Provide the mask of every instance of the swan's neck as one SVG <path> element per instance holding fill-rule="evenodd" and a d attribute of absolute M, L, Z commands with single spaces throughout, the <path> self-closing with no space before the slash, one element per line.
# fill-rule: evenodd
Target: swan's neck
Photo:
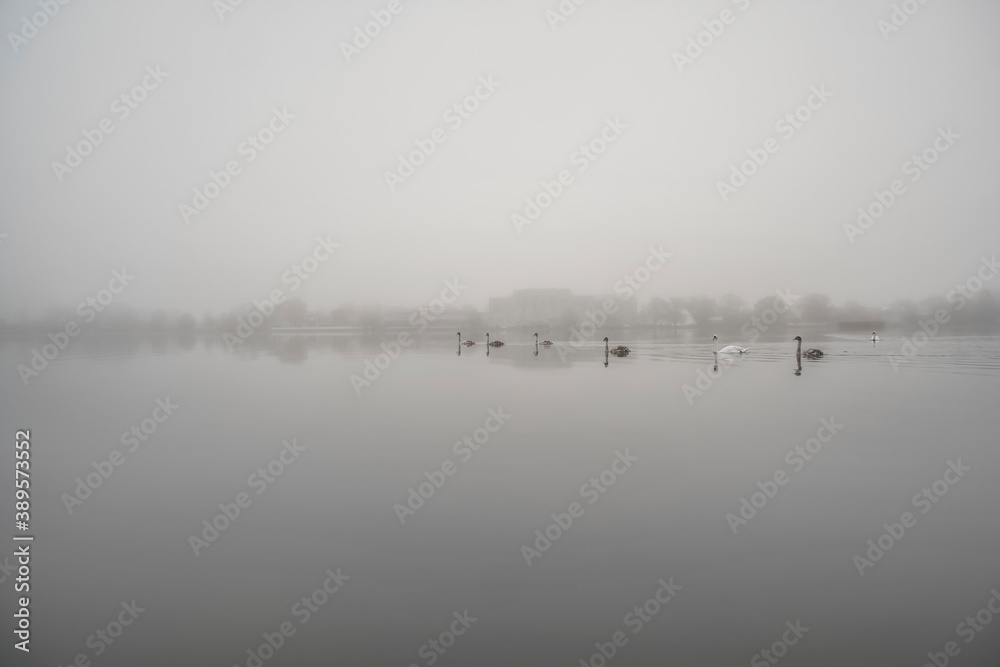
<path fill-rule="evenodd" d="M 798 341 L 797 342 L 797 355 L 800 355 L 801 353 L 802 341 L 800 340 Z"/>
<path fill-rule="evenodd" d="M 606 351 L 610 350 L 609 349 L 609 342 L 607 341 L 605 341 L 606 345 Z"/>

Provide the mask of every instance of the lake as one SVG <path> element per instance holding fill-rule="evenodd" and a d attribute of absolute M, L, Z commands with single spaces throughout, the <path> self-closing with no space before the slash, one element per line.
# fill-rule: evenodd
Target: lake
<path fill-rule="evenodd" d="M 755 342 L 743 358 L 714 357 L 711 336 L 687 334 L 655 340 L 615 339 L 633 350 L 626 358 L 605 358 L 603 342 L 535 349 L 529 333 L 507 332 L 507 346 L 458 348 L 454 339 L 421 339 L 392 358 L 378 356 L 396 337 L 282 336 L 227 352 L 219 338 L 112 342 L 77 340 L 25 388 L 15 369 L 42 343 L 2 345 L 3 418 L 9 443 L 18 427 L 31 430 L 33 664 L 68 665 L 81 653 L 98 665 L 668 665 L 784 664 L 793 665 L 923 665 L 950 645 L 954 665 L 996 665 L 1000 645 L 1000 579 L 1000 338 L 937 336 L 906 357 L 902 337 L 888 334 L 875 346 L 864 335 L 808 334 L 802 346 L 823 348 L 824 359 L 796 361 L 791 336 Z M 14 613 L 11 578 L 1 583 L 4 614 Z M 1 483 L 8 503 L 13 497 L 10 472 Z M 7 534 L 14 534 L 12 512 L 3 512 Z"/>

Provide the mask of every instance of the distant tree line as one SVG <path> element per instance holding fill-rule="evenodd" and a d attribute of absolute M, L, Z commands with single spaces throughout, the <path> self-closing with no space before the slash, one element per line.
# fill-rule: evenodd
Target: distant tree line
<path fill-rule="evenodd" d="M 913 328 L 942 309 L 948 313 L 950 328 L 987 331 L 1000 327 L 1000 301 L 992 291 L 984 289 L 960 303 L 940 295 L 917 301 L 900 298 L 884 308 L 866 307 L 854 301 L 836 305 L 828 295 L 812 293 L 795 299 L 770 328 L 811 325 L 831 327 L 853 322 L 884 322 L 887 328 Z M 759 299 L 751 305 L 735 294 L 727 294 L 717 299 L 707 296 L 662 298 L 654 297 L 639 306 L 638 324 L 645 327 L 736 330 L 773 307 L 776 298 L 773 294 Z M 80 325 L 87 331 L 155 332 L 186 333 L 232 330 L 258 306 L 252 302 L 219 314 L 207 313 L 198 318 L 188 312 L 157 310 L 145 314 L 131 307 L 113 307 L 98 315 L 92 322 Z M 276 306 L 264 319 L 263 330 L 278 327 L 342 327 L 366 331 L 408 326 L 408 315 L 418 312 L 398 309 L 389 312 L 377 306 L 346 306 L 330 309 L 311 309 L 301 298 L 292 298 Z M 70 320 L 81 321 L 74 311 L 53 309 L 41 318 L 8 322 L 0 317 L 0 332 L 59 330 Z M 487 317 L 472 306 L 466 306 L 438 319 L 435 325 L 445 328 L 459 326 L 471 332 L 483 330 Z M 568 321 L 550 322 L 550 326 L 573 326 L 578 323 L 571 317 Z"/>
<path fill-rule="evenodd" d="M 828 295 L 813 293 L 794 299 L 789 309 L 778 316 L 775 328 L 787 327 L 792 321 L 798 326 L 804 325 L 833 326 L 847 323 L 882 322 L 889 328 L 912 328 L 941 310 L 947 311 L 950 320 L 949 325 L 955 328 L 992 329 L 1000 325 L 1000 301 L 991 290 L 982 290 L 970 299 L 948 299 L 943 296 L 930 297 L 918 302 L 907 299 L 896 300 L 884 308 L 866 307 L 853 300 L 836 306 Z M 654 297 L 640 307 L 639 314 L 640 323 L 651 326 L 692 327 L 700 329 L 717 328 L 736 330 L 774 306 L 776 296 L 768 296 L 758 300 L 751 306 L 736 294 L 727 294 L 718 299 L 705 296 L 667 299 Z"/>

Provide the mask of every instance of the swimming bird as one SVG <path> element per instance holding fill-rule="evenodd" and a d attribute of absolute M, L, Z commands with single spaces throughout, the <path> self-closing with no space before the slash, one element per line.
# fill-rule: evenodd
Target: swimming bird
<path fill-rule="evenodd" d="M 475 345 L 475 342 L 471 340 L 467 340 L 463 342 L 460 343 L 466 347 Z M 460 341 L 461 341 L 461 335 L 458 331 L 457 335 Z"/>
<path fill-rule="evenodd" d="M 742 354 L 750 350 L 749 348 L 745 348 L 735 345 L 729 345 L 725 347 L 720 350 L 718 347 L 718 336 L 713 334 L 713 339 L 716 343 L 716 353 L 731 354 Z"/>
<path fill-rule="evenodd" d="M 615 356 L 622 357 L 626 356 L 630 353 L 630 349 L 628 347 L 620 345 L 613 348 L 609 348 L 609 340 L 607 336 L 603 340 L 606 345 L 606 353 L 614 354 Z"/>
<path fill-rule="evenodd" d="M 534 333 L 535 341 L 536 345 L 549 346 L 553 345 L 553 342 L 548 340 L 544 340 L 540 342 L 538 340 L 538 333 Z"/>
<path fill-rule="evenodd" d="M 796 336 L 793 340 L 797 341 L 798 345 L 796 354 L 812 359 L 817 359 L 823 357 L 824 353 L 820 350 L 815 348 L 811 348 L 804 351 L 802 349 L 802 339 L 800 336 Z"/>
<path fill-rule="evenodd" d="M 491 342 L 489 339 L 489 335 L 487 332 L 486 336 L 487 342 L 487 346 L 498 347 L 502 346 L 505 344 L 501 341 L 497 340 L 495 340 Z"/>
<path fill-rule="evenodd" d="M 877 342 L 879 339 L 876 332 L 874 330 L 872 333 L 871 341 L 873 342 Z"/>

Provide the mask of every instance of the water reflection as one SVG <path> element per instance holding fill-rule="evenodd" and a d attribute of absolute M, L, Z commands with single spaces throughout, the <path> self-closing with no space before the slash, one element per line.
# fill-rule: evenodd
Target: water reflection
<path fill-rule="evenodd" d="M 308 348 L 306 342 L 299 338 L 290 338 L 292 339 L 277 340 L 274 345 L 275 355 L 280 362 L 295 364 L 300 364 L 304 362 L 308 359 Z"/>
<path fill-rule="evenodd" d="M 717 358 L 701 340 L 614 338 L 634 350 L 609 373 L 610 353 L 596 340 L 537 349 L 528 337 L 510 333 L 508 345 L 482 353 L 478 344 L 451 361 L 451 334 L 414 338 L 377 384 L 356 395 L 347 377 L 400 342 L 396 331 L 377 335 L 255 335 L 231 351 L 216 335 L 182 337 L 74 340 L 67 352 L 78 360 L 47 372 L 25 392 L 11 372 L 0 415 L 6 423 L 44 424 L 49 456 L 40 468 L 55 486 L 72 490 L 75 478 L 106 458 L 116 435 L 148 411 L 154 398 L 168 393 L 183 407 L 79 513 L 49 512 L 45 526 L 54 547 L 38 555 L 52 579 L 45 607 L 59 614 L 68 597 L 144 595 L 153 609 L 189 609 L 175 637 L 226 617 L 226 628 L 199 636 L 199 649 L 237 662 L 252 633 L 275 627 L 293 597 L 314 590 L 330 565 L 358 575 L 282 653 L 285 664 L 307 664 L 323 651 L 366 656 L 343 664 L 401 664 L 456 609 L 482 609 L 483 631 L 465 637 L 467 655 L 498 657 L 469 663 L 456 653 L 452 664 L 512 664 L 507 654 L 546 631 L 557 637 L 531 665 L 576 664 L 629 608 L 649 597 L 657 577 L 675 575 L 692 587 L 641 636 L 650 656 L 688 658 L 687 664 L 742 664 L 791 613 L 842 633 L 812 634 L 801 664 L 827 664 L 822 655 L 861 637 L 870 656 L 881 650 L 885 639 L 864 634 L 873 626 L 897 636 L 941 634 L 942 620 L 929 614 L 919 584 L 959 557 L 935 603 L 970 610 L 968 595 L 994 574 L 998 538 L 987 509 L 999 506 L 996 381 L 1000 376 L 1000 338 L 941 338 L 926 343 L 897 376 L 887 360 L 903 341 L 887 336 L 876 353 L 864 338 L 826 336 L 827 361 L 811 365 L 811 381 L 787 381 L 787 363 L 803 371 L 786 336 L 755 344 L 750 355 Z M 976 474 L 920 521 L 920 536 L 901 541 L 862 581 L 850 562 L 950 456 L 973 460 Z M 275 455 L 276 442 L 294 434 L 307 448 L 302 464 L 294 464 L 198 559 L 178 560 L 193 529 L 244 486 L 248 474 Z M 630 448 L 640 462 L 530 568 L 517 551 L 578 495 L 577 488 L 607 466 L 617 448 Z M 736 536 L 723 518 L 779 469 L 788 469 L 785 457 L 830 414 L 849 427 Z M 499 406 L 514 416 L 404 527 L 390 508 L 453 453 L 452 446 Z M 51 663 L 78 651 L 92 621 L 78 618 L 79 631 L 50 636 Z M 711 369 L 713 385 L 690 403 L 681 389 Z M 37 340 L 1 351 L 7 369 L 27 358 Z M 285 564 L 279 581 L 259 585 L 277 561 Z M 636 653 L 619 655 L 622 664 L 656 664 Z M 78 554 L 105 554 L 100 564 Z M 385 608 L 399 615 L 387 625 Z M 906 664 L 892 656 L 878 664 Z"/>
<path fill-rule="evenodd" d="M 402 353 L 424 355 L 440 354 L 450 346 L 445 334 L 402 337 L 402 332 L 358 333 L 269 333 L 261 331 L 236 344 L 227 343 L 219 332 L 115 333 L 77 337 L 59 356 L 58 361 L 80 358 L 115 360 L 201 351 L 230 355 L 242 361 L 270 358 L 292 365 L 303 364 L 318 354 L 371 358 L 399 347 Z M 902 370 L 922 369 L 945 373 L 990 374 L 1000 369 L 1000 338 L 984 336 L 937 336 L 914 351 L 904 346 L 911 344 L 907 337 L 884 335 L 875 344 L 866 337 L 834 333 L 824 335 L 813 333 L 810 337 L 822 342 L 828 353 L 823 357 L 826 364 L 882 363 L 888 365 L 894 356 Z M 596 335 L 590 340 L 579 342 L 559 341 L 548 347 L 534 342 L 530 337 L 511 334 L 515 341 L 494 349 L 463 340 L 454 349 L 457 357 L 484 358 L 522 368 L 565 368 L 598 360 L 608 365 L 614 352 Z M 636 349 L 628 358 L 639 364 L 655 361 L 688 362 L 701 364 L 716 371 L 721 364 L 717 356 L 709 366 L 709 355 L 715 355 L 697 336 L 687 336 L 629 339 L 619 333 L 616 338 Z M 739 357 L 740 364 L 785 363 L 796 351 L 788 348 L 785 335 L 768 340 L 756 340 L 752 352 Z M 45 335 L 0 337 L 0 349 L 10 346 L 20 356 L 30 358 L 32 351 L 49 342 Z M 796 376 L 802 375 L 801 357 L 795 357 L 793 369 Z"/>

